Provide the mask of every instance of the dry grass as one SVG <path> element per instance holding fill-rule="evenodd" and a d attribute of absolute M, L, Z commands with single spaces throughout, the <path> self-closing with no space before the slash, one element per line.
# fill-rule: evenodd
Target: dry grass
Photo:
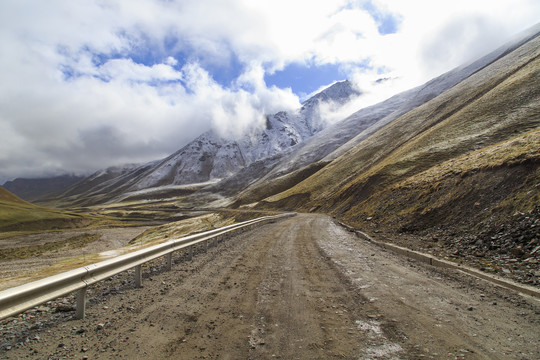
<path fill-rule="evenodd" d="M 147 246 L 157 244 L 164 241 L 218 228 L 259 217 L 276 214 L 271 212 L 232 210 L 220 210 L 218 211 L 209 213 L 195 217 L 165 224 L 148 230 L 130 242 L 139 246 Z"/>
<path fill-rule="evenodd" d="M 129 243 L 139 246 L 148 246 L 160 243 L 164 241 L 189 235 L 233 224 L 235 219 L 231 218 L 228 218 L 216 213 L 211 213 L 200 216 L 170 223 L 155 227 L 146 231 Z"/>
<path fill-rule="evenodd" d="M 102 261 L 112 257 L 125 254 L 170 240 L 209 230 L 266 215 L 275 214 L 270 212 L 230 210 L 221 210 L 205 214 L 182 220 L 169 223 L 151 228 L 132 240 L 125 246 L 99 253 L 88 253 L 81 251 L 83 255 L 61 259 L 52 265 L 41 269 L 37 272 L 32 272 L 17 276 L 2 279 L 2 285 L 0 289 L 32 281 Z M 98 240 L 99 235 L 83 234 L 63 241 L 45 243 L 40 245 L 6 248 L 0 250 L 0 261 L 36 257 L 41 254 L 59 252 L 69 249 L 79 248 L 84 249 L 85 245 Z"/>
<path fill-rule="evenodd" d="M 80 234 L 82 235 L 75 236 L 66 240 L 51 242 L 37 245 L 20 247 L 0 249 L 0 261 L 30 258 L 38 256 L 47 252 L 57 251 L 64 251 L 64 250 L 81 248 L 88 244 L 98 240 L 101 236 L 97 234 Z"/>
<path fill-rule="evenodd" d="M 36 228 L 55 228 L 66 226 L 81 221 L 82 217 L 80 215 L 59 210 L 40 207 L 24 201 L 18 198 L 4 189 L 0 188 L 0 231 L 6 231 L 29 230 Z"/>
<path fill-rule="evenodd" d="M 435 185 L 448 176 L 458 175 L 462 177 L 479 170 L 503 166 L 511 166 L 516 165 L 530 161 L 540 162 L 540 129 L 535 129 L 524 134 L 494 145 L 486 147 L 463 156 L 451 159 L 422 172 L 412 176 L 392 186 L 393 189 L 402 188 L 415 187 L 425 184 Z"/>

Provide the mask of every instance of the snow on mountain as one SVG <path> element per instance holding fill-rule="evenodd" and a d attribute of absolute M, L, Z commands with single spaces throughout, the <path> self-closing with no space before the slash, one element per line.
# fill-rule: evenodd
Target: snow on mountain
<path fill-rule="evenodd" d="M 293 112 L 280 112 L 267 116 L 264 128 L 255 130 L 239 139 L 232 140 L 221 137 L 213 130 L 206 132 L 167 158 L 138 166 L 100 171 L 85 180 L 78 190 L 72 189 L 69 195 L 78 193 L 101 198 L 106 194 L 117 196 L 146 189 L 174 185 L 196 184 L 215 181 L 229 177 L 256 162 L 282 154 L 302 143 L 325 128 L 328 124 L 318 114 L 320 104 L 345 104 L 351 97 L 359 94 L 349 81 L 340 81 L 330 86 L 303 103 L 301 108 Z"/>
<path fill-rule="evenodd" d="M 347 81 L 337 82 L 302 103 L 301 109 L 291 112 L 280 112 L 267 116 L 265 126 L 235 140 L 222 138 L 213 130 L 205 133 L 167 158 L 151 162 L 141 166 L 113 169 L 97 173 L 78 184 L 77 188 L 71 188 L 66 194 L 84 198 L 93 198 L 92 202 L 104 202 L 146 189 L 193 184 L 209 184 L 205 191 L 214 194 L 233 195 L 251 185 L 255 192 L 258 187 L 268 187 L 268 181 L 298 171 L 313 164 L 315 169 L 343 155 L 357 144 L 402 115 L 431 100 L 533 38 L 540 32 L 540 24 L 515 37 L 515 39 L 480 59 L 455 69 L 432 80 L 423 85 L 396 95 L 383 102 L 359 110 L 346 118 L 331 124 L 322 115 L 321 108 L 343 105 L 353 97 L 361 94 Z"/>
<path fill-rule="evenodd" d="M 177 152 L 153 166 L 147 173 L 147 175 L 130 188 L 134 190 L 173 184 L 178 185 L 205 182 L 210 180 L 226 178 L 257 161 L 280 153 L 305 141 L 324 128 L 326 124 L 317 115 L 318 105 L 332 101 L 339 104 L 345 104 L 350 97 L 359 94 L 348 80 L 336 83 L 304 102 L 299 110 L 292 113 L 283 111 L 267 116 L 264 129 L 249 134 L 237 140 L 229 140 L 222 138 L 214 131 L 206 132 Z"/>
<path fill-rule="evenodd" d="M 271 172 L 270 177 L 276 177 L 298 169 L 319 160 L 332 161 L 379 129 L 411 110 L 423 104 L 441 94 L 508 53 L 516 49 L 540 33 L 540 24 L 537 25 L 523 32 L 507 43 L 488 54 L 470 63 L 456 68 L 429 81 L 425 84 L 398 94 L 382 102 L 359 110 L 343 120 L 324 129 L 296 148 L 281 161 Z"/>

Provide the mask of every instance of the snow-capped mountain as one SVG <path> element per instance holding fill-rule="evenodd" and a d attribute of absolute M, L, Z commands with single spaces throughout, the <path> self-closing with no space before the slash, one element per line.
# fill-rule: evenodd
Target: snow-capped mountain
<path fill-rule="evenodd" d="M 293 112 L 280 112 L 267 116 L 264 128 L 258 129 L 236 140 L 225 139 L 212 130 L 203 134 L 167 158 L 119 171 L 115 169 L 116 176 L 110 176 L 112 171 L 100 171 L 86 179 L 95 183 L 97 178 L 102 178 L 104 174 L 109 175 L 106 181 L 101 182 L 90 189 L 81 184 L 79 188 L 85 188 L 85 194 L 91 196 L 108 193 L 118 195 L 150 188 L 172 185 L 182 185 L 215 182 L 233 175 L 242 169 L 260 160 L 280 154 L 302 143 L 326 127 L 326 122 L 318 114 L 319 105 L 323 103 L 345 104 L 351 97 L 359 95 L 350 82 L 346 80 L 335 83 L 304 102 L 301 108 Z M 73 190 L 68 193 L 73 196 Z"/>
<path fill-rule="evenodd" d="M 314 116 L 320 103 L 332 101 L 339 103 L 344 103 L 352 96 L 358 94 L 349 81 L 342 81 L 334 84 L 308 100 L 302 104 L 302 108 L 293 113 L 283 111 L 267 116 L 264 129 L 249 134 L 237 140 L 229 140 L 222 138 L 214 131 L 206 132 L 180 150 L 158 163 L 149 170 L 144 178 L 133 184 L 132 189 L 137 190 L 152 187 L 174 184 L 175 185 L 190 184 L 222 179 L 230 176 L 254 162 L 282 152 L 287 149 L 303 142 L 324 128 L 324 123 L 319 118 Z"/>
<path fill-rule="evenodd" d="M 203 134 L 167 158 L 131 168 L 96 173 L 65 193 L 64 199 L 71 204 L 94 204 L 117 200 L 143 193 L 166 197 L 175 196 L 172 190 L 181 192 L 182 196 L 188 191 L 193 194 L 198 204 L 207 204 L 214 199 L 219 202 L 224 199 L 230 202 L 241 196 L 237 203 L 251 203 L 285 189 L 304 179 L 334 160 L 344 156 L 354 147 L 407 113 L 432 100 L 535 37 L 540 30 L 539 24 L 503 46 L 480 59 L 455 69 L 432 80 L 423 85 L 394 96 L 383 102 L 359 110 L 348 117 L 330 125 L 320 116 L 319 105 L 338 106 L 347 102 L 351 97 L 360 95 L 348 81 L 338 82 L 305 101 L 296 112 L 280 112 L 267 116 L 265 126 L 236 140 L 225 139 L 211 131 Z"/>
<path fill-rule="evenodd" d="M 539 34 L 540 24 L 515 37 L 516 38 L 479 59 L 454 69 L 433 79 L 422 85 L 396 95 L 380 103 L 361 109 L 344 119 L 321 130 L 298 146 L 290 149 L 278 159 L 272 159 L 265 164 L 257 164 L 256 171 L 256 177 L 247 169 L 222 184 L 215 187 L 217 191 L 224 191 L 228 193 L 233 193 L 242 189 L 245 193 L 241 196 L 246 198 L 245 202 L 255 201 L 262 194 L 270 195 L 269 191 L 276 191 L 281 186 L 273 186 L 271 182 L 292 184 L 282 177 L 290 176 L 296 179 L 303 179 L 298 173 L 306 174 L 316 170 L 341 156 L 377 131 L 410 111 L 435 98 L 527 42 Z M 248 181 L 242 181 L 241 177 L 248 179 Z"/>

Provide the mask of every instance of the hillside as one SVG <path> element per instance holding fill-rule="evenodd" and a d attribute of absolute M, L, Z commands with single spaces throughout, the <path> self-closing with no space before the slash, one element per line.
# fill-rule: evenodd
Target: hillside
<path fill-rule="evenodd" d="M 84 216 L 63 211 L 36 206 L 21 199 L 0 186 L 0 232 L 43 230 L 78 227 L 89 223 L 90 219 Z"/>
<path fill-rule="evenodd" d="M 540 38 L 536 36 L 430 101 L 403 115 L 354 146 L 311 176 L 287 190 L 264 200 L 260 206 L 266 208 L 293 209 L 331 213 L 351 225 L 394 234 L 413 234 L 422 238 L 456 240 L 456 236 L 463 236 L 512 222 L 514 214 L 529 213 L 534 216 L 535 207 L 540 203 L 539 140 L 540 112 Z M 513 242 L 485 262 L 496 261 L 501 254 L 522 254 L 517 258 L 537 257 L 538 237 L 534 229 L 526 244 Z M 404 243 L 415 239 L 404 236 Z M 450 248 L 443 243 L 438 248 Z"/>
<path fill-rule="evenodd" d="M 2 187 L 0 187 L 0 201 L 1 203 L 20 204 L 29 204 L 23 200 Z"/>
<path fill-rule="evenodd" d="M 235 202 L 235 206 L 252 203 L 288 189 L 336 159 L 375 133 L 380 129 L 412 110 L 428 102 L 494 62 L 515 50 L 536 36 L 540 30 L 538 26 L 518 35 L 511 41 L 479 59 L 450 71 L 435 78 L 422 85 L 391 97 L 387 100 L 369 107 L 361 109 L 344 119 L 321 131 L 287 153 L 266 168 L 265 173 L 258 169 L 259 179 L 249 184 L 241 193 Z M 411 128 L 416 125 L 411 122 Z"/>
<path fill-rule="evenodd" d="M 283 201 L 302 194 L 309 195 L 310 203 L 303 207 L 320 205 L 322 209 L 343 213 L 347 212 L 362 199 L 372 195 L 374 188 L 381 188 L 421 172 L 445 161 L 500 142 L 537 128 L 540 124 L 539 95 L 539 38 L 537 37 L 513 52 L 478 72 L 434 99 L 402 116 L 358 144 L 308 179 L 289 190 L 267 200 L 271 202 Z"/>

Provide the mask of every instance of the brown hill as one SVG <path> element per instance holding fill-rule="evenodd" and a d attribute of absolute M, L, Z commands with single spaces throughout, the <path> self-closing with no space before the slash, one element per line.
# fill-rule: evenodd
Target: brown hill
<path fill-rule="evenodd" d="M 452 236 L 476 233 L 489 227 L 512 222 L 516 213 L 534 213 L 540 199 L 540 38 L 536 37 L 427 103 L 407 113 L 378 131 L 306 179 L 289 189 L 264 200 L 259 206 L 266 208 L 329 212 L 352 225 L 395 234 L 415 234 L 416 238 L 404 236 L 404 244 L 419 238 L 443 238 L 450 242 Z M 515 242 L 507 249 L 521 247 L 515 253 L 524 257 L 540 255 L 535 249 L 540 235 L 533 231 L 526 248 Z"/>
<path fill-rule="evenodd" d="M 3 203 L 19 203 L 26 204 L 26 202 L 10 192 L 2 187 L 0 187 L 0 202 Z"/>
<path fill-rule="evenodd" d="M 0 233 L 19 231 L 26 231 L 45 230 L 78 227 L 89 223 L 90 219 L 85 216 L 64 211 L 37 206 L 22 200 L 5 189 L 0 186 Z"/>

